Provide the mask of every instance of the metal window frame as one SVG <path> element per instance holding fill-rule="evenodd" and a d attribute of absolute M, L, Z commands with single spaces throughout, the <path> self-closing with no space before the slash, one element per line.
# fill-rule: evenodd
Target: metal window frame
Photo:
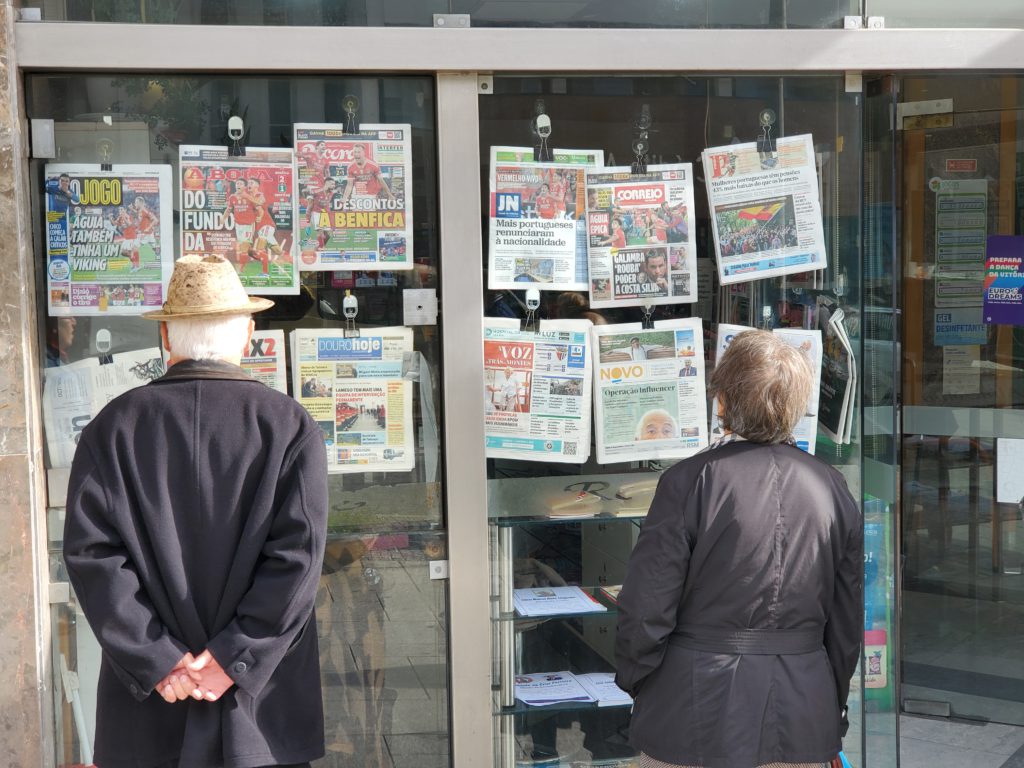
<path fill-rule="evenodd" d="M 442 296 L 459 298 L 445 303 L 444 390 L 449 544 L 451 555 L 450 598 L 450 656 L 452 757 L 454 765 L 478 765 L 491 762 L 494 723 L 491 712 L 490 578 L 482 422 L 464 417 L 464 404 L 478 401 L 483 378 L 476 359 L 463 352 L 482 346 L 481 207 L 478 188 L 479 150 L 477 74 L 505 72 L 624 74 L 647 73 L 811 73 L 995 71 L 1024 69 L 1024 30 L 987 29 L 879 30 L 723 30 L 330 28 L 19 22 L 15 30 L 18 72 L 139 72 L 432 74 L 437 81 L 441 252 L 446 262 L 441 274 Z M 287 57 L 268 60 L 267 51 L 288 51 Z"/>

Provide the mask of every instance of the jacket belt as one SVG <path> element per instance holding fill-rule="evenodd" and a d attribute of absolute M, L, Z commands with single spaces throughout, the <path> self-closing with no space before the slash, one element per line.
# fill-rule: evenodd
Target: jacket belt
<path fill-rule="evenodd" d="M 727 654 L 777 655 L 795 655 L 813 652 L 823 647 L 823 628 L 819 626 L 807 629 L 737 629 L 688 625 L 669 636 L 669 644 L 697 651 Z"/>

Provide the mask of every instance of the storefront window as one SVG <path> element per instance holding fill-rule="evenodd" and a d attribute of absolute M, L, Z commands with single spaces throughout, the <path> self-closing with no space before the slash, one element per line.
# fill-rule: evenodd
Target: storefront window
<path fill-rule="evenodd" d="M 656 438 L 707 445 L 710 407 L 704 390 L 726 323 L 791 332 L 823 331 L 829 387 L 851 386 L 848 412 L 822 412 L 811 422 L 807 446 L 842 472 L 856 498 L 862 498 L 862 422 L 852 368 L 862 373 L 861 94 L 846 92 L 842 77 L 665 77 L 501 77 L 480 101 L 481 186 L 485 196 L 485 371 L 489 498 L 494 586 L 495 764 L 504 768 L 547 761 L 572 766 L 630 765 L 635 753 L 628 744 L 629 702 L 561 702 L 555 707 L 530 706 L 515 687 L 542 673 L 569 671 L 583 680 L 613 672 L 616 595 L 658 476 L 679 458 L 648 452 L 642 431 L 657 428 Z M 808 136 L 807 166 L 821 211 L 824 270 L 719 285 L 713 227 L 702 154 L 708 148 L 747 144 L 768 137 L 762 168 L 800 136 Z M 783 200 L 715 206 L 718 234 L 740 253 L 779 246 L 793 222 Z M 637 208 L 615 210 L 593 174 L 576 172 L 578 165 L 630 166 L 636 163 L 681 174 L 660 179 L 673 188 L 671 205 L 645 205 L 647 188 L 630 186 L 624 194 Z M 852 727 L 843 745 L 855 764 L 863 764 L 863 740 L 875 737 L 863 729 L 863 677 L 855 676 L 850 701 Z M 551 616 L 523 601 L 536 588 L 577 587 L 587 597 Z M 556 336 L 586 321 L 593 324 L 592 381 L 571 365 L 573 340 Z M 630 374 L 649 378 L 617 407 L 608 392 Z M 593 423 L 576 424 L 575 397 L 591 386 Z M 648 413 L 628 410 L 656 390 L 670 392 Z M 529 346 L 544 362 L 524 365 L 515 344 Z M 603 243 L 620 255 L 594 262 Z M 672 368 L 661 390 L 654 369 Z M 603 361 L 622 361 L 617 372 L 601 370 Z M 607 221 L 592 217 L 606 200 Z M 567 358 L 553 351 L 568 343 Z M 832 425 L 831 438 L 819 419 Z"/>
<path fill-rule="evenodd" d="M 276 307 L 256 317 L 258 333 L 280 332 L 257 353 L 262 375 L 279 368 L 284 391 L 298 399 L 309 381 L 294 370 L 294 334 L 341 333 L 346 295 L 358 299 L 357 331 L 365 337 L 382 327 L 407 327 L 407 349 L 395 359 L 396 386 L 410 393 L 399 420 L 386 423 L 405 432 L 404 446 L 377 457 L 382 462 L 400 459 L 395 469 L 331 473 L 329 535 L 317 607 L 326 723 L 327 766 L 448 766 L 449 752 L 447 581 L 430 579 L 428 562 L 446 558 L 439 330 L 435 313 L 406 311 L 403 298 L 414 295 L 413 308 L 429 307 L 438 287 L 437 188 L 434 82 L 426 77 L 299 78 L 72 75 L 37 75 L 26 78 L 28 117 L 54 121 L 55 158 L 32 161 L 40 343 L 48 458 L 50 579 L 55 584 L 67 583 L 61 553 L 65 493 L 75 432 L 125 379 L 128 365 L 159 375 L 158 327 L 130 310 L 148 294 L 131 286 L 155 264 L 157 250 L 179 257 L 182 249 L 203 249 L 193 236 L 180 241 L 181 229 L 193 232 L 195 194 L 226 195 L 224 173 L 208 172 L 204 186 L 182 178 L 178 148 L 191 145 L 227 146 L 229 117 L 242 116 L 248 156 L 292 150 L 294 123 L 409 126 L 411 179 L 402 171 L 384 171 L 393 192 L 402 184 L 413 207 L 409 241 L 389 240 L 381 258 L 403 259 L 406 245 L 413 250 L 406 269 L 390 271 L 302 271 L 296 293 L 273 295 Z M 141 194 L 147 209 L 166 211 L 164 234 L 136 240 L 128 235 L 114 207 L 73 185 L 64 212 L 72 232 L 97 232 L 96 237 L 71 237 L 72 243 L 135 244 L 110 257 L 119 266 L 101 265 L 103 253 L 77 255 L 96 259 L 94 286 L 48 289 L 47 247 L 56 248 L 44 214 L 52 184 L 62 183 L 48 167 L 62 166 L 78 184 L 105 164 L 144 174 L 163 166 L 168 182 L 156 203 L 156 180 Z M 53 608 L 53 658 L 58 765 L 90 763 L 99 650 L 72 593 Z M 291 250 L 290 239 L 310 236 L 296 227 L 281 235 L 289 214 L 290 160 L 276 181 L 284 191 L 277 219 L 278 250 L 227 253 L 255 281 L 288 274 L 307 251 Z M 392 417 L 381 404 L 351 405 L 338 396 L 321 415 L 327 446 L 341 465 L 350 431 Z M 52 384 L 71 374 L 84 389 L 83 399 L 71 401 Z M 329 372 L 318 385 L 341 387 Z M 47 306 L 68 306 L 70 311 L 47 313 Z M 80 295 L 89 308 L 75 311 Z"/>
<path fill-rule="evenodd" d="M 884 16 L 886 28 L 1003 28 L 1018 29 L 1024 27 L 1024 9 L 1013 0 L 985 0 L 971 5 L 968 13 L 962 4 L 946 0 L 942 2 L 929 2 L 925 0 L 865 0 L 865 16 Z"/>

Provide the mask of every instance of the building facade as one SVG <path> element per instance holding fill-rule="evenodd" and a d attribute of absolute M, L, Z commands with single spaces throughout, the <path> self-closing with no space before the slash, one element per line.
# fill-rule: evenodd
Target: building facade
<path fill-rule="evenodd" d="M 402 131 L 412 160 L 380 175 L 409 216 L 407 233 L 376 240 L 377 261 L 297 272 L 297 264 L 342 236 L 312 223 L 313 202 L 298 201 L 290 227 L 276 210 L 277 237 L 292 262 L 267 246 L 265 273 L 298 276 L 260 323 L 293 397 L 322 372 L 329 390 L 322 414 L 328 450 L 343 465 L 357 433 L 381 466 L 331 474 L 331 528 L 318 607 L 330 766 L 629 765 L 628 706 L 525 707 L 514 686 L 531 672 L 609 672 L 615 622 L 613 597 L 641 519 L 621 513 L 675 457 L 602 459 L 582 444 L 552 461 L 545 434 L 532 460 L 495 436 L 537 409 L 535 370 L 484 360 L 485 332 L 535 321 L 577 319 L 665 330 L 699 317 L 697 368 L 706 377 L 724 324 L 822 331 L 830 406 L 811 440 L 818 456 L 841 469 L 865 514 L 865 656 L 853 688 L 846 752 L 857 766 L 898 766 L 900 712 L 1024 726 L 1024 591 L 1020 477 L 1024 475 L 1024 309 L 985 304 L 986 257 L 1023 254 L 1024 14 L 1013 1 L 981 0 L 970 7 L 896 0 L 636 2 L 237 2 L 233 0 L 45 0 L 0 4 L 0 221 L 4 407 L 0 408 L 0 465 L 8 497 L 0 571 L 10 587 L 0 607 L 1 743 L 13 766 L 89 765 L 99 650 L 68 587 L 61 559 L 63 509 L 74 433 L 158 343 L 156 330 L 128 308 L 148 268 L 202 245 L 184 235 L 204 229 L 186 211 L 225 209 L 230 171 L 191 187 L 181 146 L 223 147 L 220 167 L 256 162 L 260 148 L 296 150 L 298 172 L 286 182 L 309 191 L 314 159 L 299 148 L 295 124 L 340 126 L 349 137 L 371 124 Z M 561 220 L 583 221 L 585 173 L 570 170 L 600 153 L 603 166 L 685 167 L 694 201 L 662 238 L 653 219 L 634 245 L 638 254 L 664 247 L 678 300 L 595 303 L 594 274 L 563 278 L 590 234 L 577 222 L 557 255 L 503 249 L 495 165 L 539 170 Z M 709 199 L 705 149 L 749 146 L 786 168 L 785 138 L 809 135 L 823 269 L 722 283 L 715 261 L 727 239 L 801 226 L 796 193 L 778 190 L 731 207 Z M 298 354 L 302 335 L 374 337 L 375 329 L 405 327 L 391 395 L 362 403 L 341 397 L 347 373 Z M 159 167 L 168 177 L 136 194 L 160 220 L 159 236 L 117 222 L 122 201 L 87 183 Z M 536 617 L 514 609 L 515 589 L 578 585 L 602 607 Z M 102 272 L 116 259 L 119 278 L 87 277 L 66 296 L 60 236 L 82 216 L 83 245 L 127 242 L 127 248 L 83 250 L 75 271 Z M 558 501 L 582 493 L 595 509 L 559 517 Z M 400 447 L 373 453 L 373 434 L 401 430 Z M 342 183 L 354 173 L 344 152 L 324 167 Z M 239 265 L 258 283 L 262 256 L 254 248 Z M 544 219 L 536 190 L 514 192 Z M 539 285 L 536 307 L 521 285 Z M 59 191 L 62 171 L 78 186 Z M 556 395 L 578 396 L 568 379 Z M 222 201 L 203 207 L 195 191 Z"/>

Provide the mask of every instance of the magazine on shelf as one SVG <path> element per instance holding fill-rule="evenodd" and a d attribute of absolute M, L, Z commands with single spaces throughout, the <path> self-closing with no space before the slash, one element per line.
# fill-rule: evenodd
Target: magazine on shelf
<path fill-rule="evenodd" d="M 513 598 L 516 613 L 523 617 L 539 617 L 563 614 L 596 613 L 606 612 L 607 608 L 577 586 L 568 586 L 564 587 L 543 587 L 514 589 Z"/>
<path fill-rule="evenodd" d="M 593 672 L 595 673 L 577 674 L 576 678 L 582 686 L 597 702 L 599 707 L 626 706 L 632 705 L 633 699 L 615 683 L 615 674 L 610 672 Z"/>
<path fill-rule="evenodd" d="M 548 706 L 558 704 L 575 702 L 580 703 L 592 703 L 597 700 L 583 686 L 570 671 L 553 672 L 516 675 L 514 690 L 516 699 L 529 706 Z"/>
<path fill-rule="evenodd" d="M 617 604 L 622 587 L 622 585 L 607 585 L 601 587 L 601 592 L 613 603 Z"/>

